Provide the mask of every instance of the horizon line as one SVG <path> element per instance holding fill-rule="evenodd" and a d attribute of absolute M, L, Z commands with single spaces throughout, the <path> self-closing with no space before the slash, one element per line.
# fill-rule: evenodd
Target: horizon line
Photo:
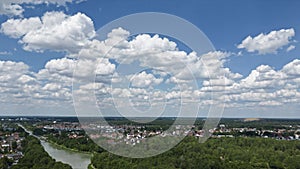
<path fill-rule="evenodd" d="M 0 115 L 0 118 L 6 118 L 10 117 L 17 118 L 27 118 L 25 117 L 32 118 L 34 117 L 39 118 L 50 118 L 48 117 L 55 118 L 94 118 L 98 116 L 80 116 L 62 115 Z M 203 117 L 199 116 L 198 118 L 197 116 L 196 119 L 200 118 L 205 119 L 217 119 L 215 118 L 224 119 L 289 119 L 300 120 L 300 117 L 208 117 Z M 130 116 L 131 117 L 113 116 L 102 116 L 102 118 L 154 118 L 150 116 L 146 117 Z M 163 116 L 161 117 L 157 117 L 157 119 L 162 118 L 195 118 L 195 117 L 183 116 L 180 117 L 176 116 Z"/>

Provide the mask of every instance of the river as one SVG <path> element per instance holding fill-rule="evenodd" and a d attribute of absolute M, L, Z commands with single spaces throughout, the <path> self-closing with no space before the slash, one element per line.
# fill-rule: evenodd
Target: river
<path fill-rule="evenodd" d="M 21 127 L 28 133 L 36 137 L 41 141 L 41 145 L 43 146 L 45 150 L 51 157 L 57 161 L 60 161 L 67 164 L 72 165 L 70 166 L 74 169 L 87 169 L 88 166 L 91 162 L 91 155 L 73 151 L 71 151 L 64 149 L 60 148 L 60 147 L 40 139 L 40 138 L 32 134 L 32 132 L 27 130 L 25 127 L 19 124 L 17 124 Z"/>

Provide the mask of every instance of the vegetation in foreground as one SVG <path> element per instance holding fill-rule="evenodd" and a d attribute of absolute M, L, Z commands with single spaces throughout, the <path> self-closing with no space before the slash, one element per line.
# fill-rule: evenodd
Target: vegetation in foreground
<path fill-rule="evenodd" d="M 120 169 L 118 168 L 129 169 L 175 169 L 179 168 L 186 169 L 264 169 L 262 168 L 270 169 L 300 169 L 300 141 L 288 141 L 259 138 L 244 138 L 240 137 L 232 138 L 209 139 L 206 143 L 201 144 L 193 137 L 187 137 L 187 138 L 171 150 L 160 155 L 148 158 L 136 159 L 128 158 L 117 156 L 107 152 L 99 153 L 95 154 L 92 159 L 92 166 L 89 168 L 106 169 Z"/>

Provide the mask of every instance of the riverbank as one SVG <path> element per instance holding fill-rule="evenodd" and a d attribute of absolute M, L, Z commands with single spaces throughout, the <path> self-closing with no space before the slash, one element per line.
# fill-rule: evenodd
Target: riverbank
<path fill-rule="evenodd" d="M 72 169 L 71 165 L 62 162 L 57 160 L 50 155 L 46 150 L 43 145 L 40 139 L 36 136 L 35 136 L 23 126 L 19 124 L 16 124 L 24 130 L 21 132 L 27 133 L 24 140 L 22 140 L 22 149 L 23 157 L 19 159 L 17 163 L 10 167 L 5 167 L 1 166 L 0 168 L 9 168 L 13 169 L 24 168 L 30 168 L 57 169 Z"/>
<path fill-rule="evenodd" d="M 51 144 L 52 145 L 62 149 L 68 151 L 76 152 L 90 155 L 94 155 L 93 154 L 92 152 L 82 151 L 75 149 L 69 148 L 63 145 L 58 144 L 51 140 L 46 137 L 42 136 L 38 136 L 33 134 L 33 131 L 31 131 L 24 127 L 23 125 L 19 124 L 17 125 L 21 127 L 26 131 L 24 132 L 26 132 L 31 135 L 39 139 L 39 140 L 43 140 Z"/>
<path fill-rule="evenodd" d="M 85 154 L 93 156 L 94 153 L 85 151 L 81 151 L 76 149 L 69 148 L 63 145 L 58 144 L 53 141 L 46 138 L 45 141 L 49 143 L 54 146 L 64 150 L 73 152 Z"/>
<path fill-rule="evenodd" d="M 47 141 L 47 139 L 39 137 L 35 135 L 33 135 L 33 133 L 20 124 L 17 124 L 21 127 L 28 133 L 32 136 L 33 136 L 40 140 L 41 145 L 42 145 L 45 150 L 51 157 L 57 161 L 68 164 L 74 169 L 87 169 L 90 163 L 91 163 L 91 158 L 93 157 L 93 153 L 81 152 L 75 150 L 69 149 L 69 148 L 58 145 L 52 142 Z"/>

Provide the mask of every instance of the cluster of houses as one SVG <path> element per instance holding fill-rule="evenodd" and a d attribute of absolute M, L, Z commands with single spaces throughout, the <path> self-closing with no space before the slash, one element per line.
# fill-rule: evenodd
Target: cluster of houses
<path fill-rule="evenodd" d="M 195 126 L 189 125 L 179 125 L 173 126 L 173 128 L 165 131 L 161 129 L 150 130 L 145 127 L 146 126 L 130 125 L 118 125 L 114 126 L 104 125 L 100 125 L 90 124 L 89 127 L 85 126 L 85 129 L 89 131 L 88 134 L 90 138 L 95 139 L 102 139 L 102 141 L 104 137 L 108 144 L 126 143 L 124 144 L 134 145 L 138 144 L 142 142 L 146 139 L 150 137 L 157 136 L 164 137 L 171 136 L 175 136 L 192 135 L 191 128 L 195 128 Z M 201 132 L 196 132 L 197 135 L 203 134 L 202 130 Z"/>
<path fill-rule="evenodd" d="M 143 126 L 131 126 L 125 125 L 123 126 L 93 126 L 92 130 L 96 132 L 91 132 L 90 136 L 92 139 L 103 138 L 107 138 L 107 143 L 111 144 L 115 144 L 120 142 L 124 142 L 127 144 L 135 145 L 141 142 L 145 139 L 149 137 L 156 136 L 164 137 L 169 136 L 183 136 L 205 137 L 205 131 L 197 128 L 197 127 L 189 125 L 176 125 L 173 129 L 165 130 L 167 131 L 159 130 L 151 131 L 143 129 Z M 282 129 L 278 128 L 271 130 L 259 129 L 247 127 L 239 128 L 228 128 L 225 124 L 221 124 L 217 127 L 209 130 L 206 132 L 211 135 L 211 137 L 215 138 L 228 137 L 253 137 L 272 138 L 280 140 L 300 140 L 300 129 Z"/>
<path fill-rule="evenodd" d="M 68 138 L 71 139 L 75 139 L 84 138 L 85 137 L 84 134 L 81 133 L 77 131 L 73 131 L 69 133 L 68 134 Z"/>
<path fill-rule="evenodd" d="M 23 153 L 21 152 L 22 148 L 21 143 L 25 138 L 20 136 L 20 134 L 19 132 L 15 132 L 14 133 L 13 128 L 8 128 L 2 125 L 2 131 L 0 131 L 0 158 L 6 157 L 11 160 L 16 164 L 19 160 L 19 159 L 23 157 Z"/>
<path fill-rule="evenodd" d="M 147 138 L 155 136 L 165 137 L 168 136 L 185 136 L 204 137 L 204 135 L 208 133 L 210 135 L 214 138 L 229 137 L 234 137 L 238 136 L 243 137 L 255 137 L 272 138 L 286 140 L 300 140 L 300 129 L 280 129 L 268 130 L 244 127 L 245 128 L 228 128 L 225 124 L 221 124 L 217 127 L 206 131 L 199 129 L 195 126 L 191 125 L 176 125 L 171 128 L 167 130 L 158 129 L 154 130 L 148 129 L 144 126 L 134 125 L 115 125 L 115 126 L 92 123 L 84 125 L 80 125 L 80 123 L 74 122 L 55 122 L 54 120 L 53 124 L 49 124 L 44 126 L 39 126 L 46 130 L 70 131 L 68 135 L 70 139 L 74 139 L 84 137 L 77 132 L 81 130 L 89 131 L 88 134 L 90 138 L 95 139 L 102 139 L 102 141 L 104 137 L 108 144 L 112 144 L 123 143 L 127 144 L 134 145 L 138 144 L 142 142 Z"/>
<path fill-rule="evenodd" d="M 225 124 L 221 124 L 218 128 L 215 128 L 213 132 L 213 136 L 214 138 L 227 137 L 241 136 L 242 137 L 254 137 L 271 138 L 281 140 L 300 140 L 300 129 L 296 128 L 295 128 L 291 126 L 290 129 L 282 128 L 275 128 L 271 130 L 246 127 L 240 128 L 227 128 Z"/>
<path fill-rule="evenodd" d="M 53 123 L 52 124 L 48 124 L 43 126 L 42 125 L 40 126 L 36 126 L 39 128 L 43 128 L 47 130 L 51 130 L 66 131 L 77 131 L 82 130 L 80 123 L 76 122 L 61 122 L 53 121 Z"/>

